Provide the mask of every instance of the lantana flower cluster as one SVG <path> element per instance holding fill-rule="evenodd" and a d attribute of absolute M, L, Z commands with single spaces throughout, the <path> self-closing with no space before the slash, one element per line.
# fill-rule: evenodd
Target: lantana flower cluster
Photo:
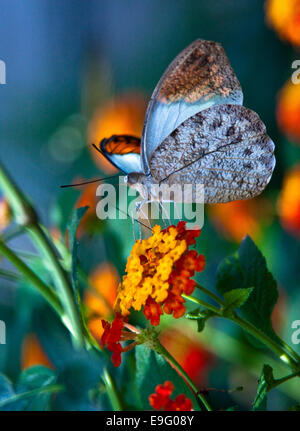
<path fill-rule="evenodd" d="M 154 394 L 149 395 L 149 402 L 152 407 L 156 410 L 173 411 L 191 411 L 193 408 L 192 401 L 183 394 L 179 394 L 173 401 L 170 397 L 174 390 L 174 386 L 171 381 L 166 381 L 165 383 L 157 386 Z"/>
<path fill-rule="evenodd" d="M 205 264 L 205 259 L 203 255 L 199 255 L 196 250 L 189 249 L 195 242 L 200 233 L 200 229 L 187 230 L 185 222 L 181 221 L 176 226 L 172 225 L 165 229 L 155 226 L 150 237 L 141 241 L 136 241 L 127 262 L 126 272 L 118 289 L 118 293 L 114 309 L 117 318 L 111 324 L 102 319 L 103 334 L 101 340 L 102 347 L 107 347 L 112 353 L 112 361 L 115 366 L 121 365 L 121 353 L 130 350 L 134 345 L 143 342 L 143 335 L 127 323 L 131 310 L 143 310 L 144 314 L 153 326 L 160 324 L 160 316 L 164 313 L 169 314 L 176 318 L 183 316 L 185 312 L 184 299 L 183 294 L 189 295 L 194 291 L 196 284 L 191 278 L 198 272 L 203 271 Z M 123 348 L 121 342 L 130 340 L 135 341 Z M 130 331 L 125 331 L 125 327 Z"/>
<path fill-rule="evenodd" d="M 160 317 L 163 313 L 173 315 L 174 319 L 183 316 L 185 310 L 183 294 L 189 295 L 194 291 L 196 283 L 191 278 L 195 273 L 203 270 L 205 265 L 205 258 L 194 250 L 189 250 L 190 246 L 194 244 L 200 233 L 200 229 L 186 230 L 186 222 L 179 222 L 177 226 L 171 226 L 162 230 L 159 225 L 154 227 L 152 236 L 134 244 L 126 266 L 126 274 L 120 284 L 115 309 L 124 317 L 129 315 L 131 308 L 138 311 L 143 308 L 143 312 L 152 325 L 159 325 Z"/>

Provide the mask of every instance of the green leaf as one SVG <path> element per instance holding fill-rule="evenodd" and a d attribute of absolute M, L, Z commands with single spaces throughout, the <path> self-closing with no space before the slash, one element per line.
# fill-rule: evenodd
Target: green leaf
<path fill-rule="evenodd" d="M 0 410 L 27 411 L 41 411 L 48 410 L 51 399 L 53 393 L 61 389 L 56 383 L 57 378 L 56 373 L 52 370 L 43 366 L 37 366 L 26 369 L 21 375 L 15 389 L 12 384 L 4 375 L 0 375 Z"/>
<path fill-rule="evenodd" d="M 0 374 L 0 406 L 3 401 L 11 397 L 15 394 L 13 386 L 9 379 L 3 374 Z"/>
<path fill-rule="evenodd" d="M 68 222 L 69 215 L 70 215 L 80 195 L 80 191 L 72 188 L 69 188 L 64 191 L 63 190 L 59 193 L 55 203 L 52 207 L 50 212 L 50 216 L 52 224 L 58 227 L 64 233 Z"/>
<path fill-rule="evenodd" d="M 192 311 L 191 311 L 186 314 L 186 318 L 190 319 L 191 320 L 197 320 L 198 329 L 198 332 L 202 332 L 204 330 L 206 322 L 209 318 L 216 316 L 217 314 L 210 310 L 198 308 Z"/>
<path fill-rule="evenodd" d="M 267 393 L 271 388 L 275 381 L 274 379 L 272 367 L 268 365 L 264 365 L 263 368 L 262 372 L 258 385 L 257 393 L 254 401 L 252 410 L 257 411 L 265 411 L 267 408 Z"/>
<path fill-rule="evenodd" d="M 226 316 L 231 316 L 233 313 L 235 309 L 240 307 L 247 302 L 248 299 L 250 295 L 253 290 L 253 288 L 248 288 L 240 289 L 242 288 L 237 288 L 224 293 L 224 297 L 225 303 L 222 309 L 223 315 Z"/>
<path fill-rule="evenodd" d="M 136 382 L 139 390 L 142 408 L 147 411 L 151 409 L 149 402 L 149 396 L 154 393 L 157 385 L 162 384 L 166 381 L 171 381 L 174 385 L 175 388 L 171 398 L 175 397 L 179 394 L 184 394 L 192 400 L 195 410 L 199 407 L 194 400 L 194 396 L 192 392 L 181 377 L 179 375 L 162 356 L 147 348 L 143 345 L 140 345 L 135 348 L 136 364 Z"/>
<path fill-rule="evenodd" d="M 237 289 L 246 289 L 253 288 L 252 292 L 248 299 L 241 307 L 241 312 L 244 318 L 275 340 L 279 341 L 273 330 L 271 322 L 271 315 L 278 298 L 277 284 L 272 275 L 268 270 L 265 259 L 251 238 L 248 235 L 242 242 L 238 250 L 238 254 L 225 259 L 220 265 L 218 269 L 217 280 L 217 290 L 224 295 L 228 292 Z M 256 348 L 263 345 L 255 341 Z M 254 342 L 253 336 L 251 339 Z"/>
<path fill-rule="evenodd" d="M 72 217 L 70 221 L 67 226 L 69 233 L 69 237 L 70 245 L 72 260 L 71 269 L 71 273 L 72 285 L 75 297 L 77 298 L 78 281 L 77 270 L 77 256 L 78 242 L 76 236 L 77 230 L 81 220 L 87 211 L 89 207 L 85 206 L 86 207 L 81 207 L 74 210 L 72 214 Z"/>
<path fill-rule="evenodd" d="M 289 411 L 300 411 L 300 404 L 296 405 L 295 405 L 290 408 L 289 407 Z"/>

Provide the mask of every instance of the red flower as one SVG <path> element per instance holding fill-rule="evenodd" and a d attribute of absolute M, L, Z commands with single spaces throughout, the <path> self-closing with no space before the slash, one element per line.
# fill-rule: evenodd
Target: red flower
<path fill-rule="evenodd" d="M 170 397 L 174 389 L 174 385 L 170 381 L 166 381 L 163 385 L 158 385 L 156 388 L 155 393 L 150 395 L 149 398 L 150 405 L 156 410 L 173 411 L 191 411 L 193 408 L 192 401 L 183 394 L 178 395 L 173 401 Z"/>
<path fill-rule="evenodd" d="M 195 281 L 190 279 L 195 275 L 195 271 L 199 272 L 203 270 L 205 266 L 205 259 L 204 255 L 199 255 L 196 250 L 186 250 L 179 259 L 175 263 L 172 271 L 168 280 L 169 285 L 168 294 L 165 300 L 161 303 L 157 303 L 149 296 L 143 310 L 145 317 L 149 320 L 152 325 L 159 325 L 160 321 L 160 317 L 163 313 L 172 314 L 174 318 L 179 318 L 183 316 L 185 312 L 184 299 L 182 296 L 183 293 L 189 295 L 194 291 L 196 285 Z M 201 231 L 199 229 L 191 230 L 186 230 L 186 222 L 182 221 L 177 224 L 176 229 L 178 233 L 175 240 L 185 240 L 187 246 L 195 244 L 196 240 L 195 238 L 199 236 Z M 167 232 L 176 226 L 170 226 L 161 232 Z"/>
<path fill-rule="evenodd" d="M 104 320 L 101 320 L 102 326 L 104 330 L 101 340 L 101 345 L 103 348 L 106 347 L 113 353 L 111 359 L 115 367 L 119 366 L 121 363 L 121 359 L 122 347 L 120 343 L 122 334 L 122 331 L 124 324 L 123 320 L 117 317 L 116 317 L 112 324 Z"/>
<path fill-rule="evenodd" d="M 160 304 L 156 303 L 153 298 L 149 296 L 147 300 L 143 310 L 145 317 L 149 320 L 150 320 L 151 325 L 155 325 L 153 326 L 159 325 L 160 321 L 160 317 L 163 313 Z"/>
<path fill-rule="evenodd" d="M 142 309 L 147 319 L 154 325 L 159 325 L 162 313 L 171 314 L 175 319 L 183 316 L 185 310 L 183 294 L 189 295 L 194 291 L 196 284 L 191 278 L 198 272 L 203 270 L 205 265 L 205 258 L 194 250 L 189 250 L 190 246 L 196 242 L 196 238 L 200 235 L 200 229 L 186 230 L 186 222 L 181 221 L 176 226 L 172 225 L 162 231 L 159 225 L 153 227 L 152 236 L 141 241 L 136 241 L 127 262 L 126 272 L 120 285 L 114 310 L 124 316 L 129 316 L 131 308 L 138 311 Z"/>
<path fill-rule="evenodd" d="M 124 348 L 120 345 L 122 341 L 136 340 L 139 334 L 134 327 L 128 324 L 117 314 L 112 324 L 104 320 L 101 320 L 102 326 L 104 330 L 101 339 L 101 347 L 104 348 L 105 347 L 112 352 L 111 360 L 115 367 L 118 367 L 121 363 L 121 353 L 126 352 L 132 349 L 137 343 L 137 340 Z M 125 331 L 124 328 L 125 326 L 134 332 Z"/>

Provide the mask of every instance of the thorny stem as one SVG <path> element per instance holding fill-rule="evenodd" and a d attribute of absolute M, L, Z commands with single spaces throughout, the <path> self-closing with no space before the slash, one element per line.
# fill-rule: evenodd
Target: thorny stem
<path fill-rule="evenodd" d="M 74 345 L 80 347 L 84 346 L 83 331 L 81 325 L 80 317 L 77 308 L 71 285 L 67 275 L 60 263 L 55 249 L 52 243 L 47 236 L 39 223 L 38 218 L 33 208 L 20 190 L 2 166 L 0 166 L 0 186 L 4 193 L 13 211 L 17 223 L 27 231 L 36 246 L 43 255 L 48 263 L 51 267 L 51 272 L 66 314 L 61 316 L 64 322 L 69 328 L 74 340 Z"/>
<path fill-rule="evenodd" d="M 165 348 L 157 339 L 156 349 L 157 347 L 157 352 L 164 356 L 179 372 L 190 387 L 192 390 L 196 399 L 201 401 L 201 402 L 205 407 L 207 411 L 212 411 L 212 409 L 210 405 L 203 394 L 199 392 L 199 390 L 183 368 L 182 367 L 176 360 Z"/>

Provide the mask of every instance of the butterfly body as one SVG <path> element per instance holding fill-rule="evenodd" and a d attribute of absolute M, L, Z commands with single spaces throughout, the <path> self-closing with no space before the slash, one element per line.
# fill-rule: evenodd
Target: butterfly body
<path fill-rule="evenodd" d="M 100 145 L 105 155 L 114 163 L 117 156 L 122 157 L 123 162 L 121 167 L 128 175 L 128 185 L 137 189 L 143 198 L 164 199 L 163 193 L 153 186 L 165 185 L 169 186 L 190 184 L 193 190 L 186 192 L 195 200 L 196 186 L 201 183 L 204 188 L 204 202 L 209 203 L 229 202 L 234 200 L 251 198 L 261 193 L 270 180 L 275 165 L 274 144 L 266 133 L 266 128 L 256 113 L 242 106 L 243 97 L 241 88 L 221 45 L 210 41 L 196 40 L 174 59 L 157 85 L 148 106 L 141 143 L 137 138 L 127 136 L 128 144 L 124 146 L 122 156 L 117 154 L 118 146 L 109 155 L 108 140 Z M 126 164 L 127 157 L 133 157 L 130 148 L 134 148 L 135 163 Z M 137 153 L 140 144 L 140 155 Z"/>

